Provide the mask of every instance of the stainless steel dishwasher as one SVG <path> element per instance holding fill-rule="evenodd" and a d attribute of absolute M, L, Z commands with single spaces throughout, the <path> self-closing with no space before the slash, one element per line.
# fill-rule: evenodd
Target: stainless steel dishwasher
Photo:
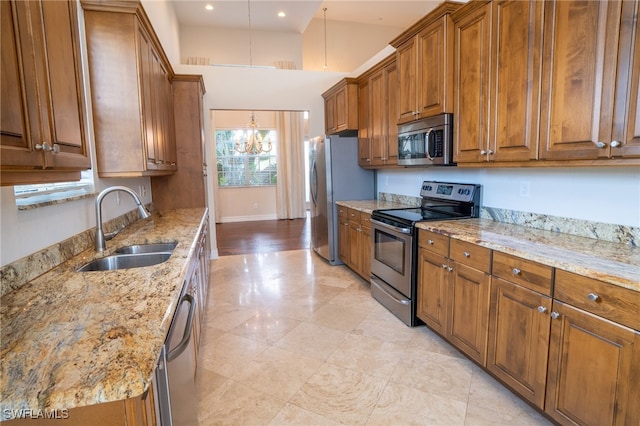
<path fill-rule="evenodd" d="M 156 369 L 156 378 L 157 396 L 160 420 L 159 424 L 163 426 L 192 426 L 198 424 L 197 400 L 195 380 L 196 364 L 196 353 L 194 334 L 194 322 L 197 311 L 196 302 L 190 293 L 189 284 L 185 282 L 181 296 Z"/>

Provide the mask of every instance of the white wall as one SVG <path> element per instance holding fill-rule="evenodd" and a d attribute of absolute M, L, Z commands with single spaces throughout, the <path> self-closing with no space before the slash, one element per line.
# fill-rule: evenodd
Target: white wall
<path fill-rule="evenodd" d="M 450 168 L 409 169 L 377 172 L 378 192 L 383 192 L 414 196 L 419 196 L 420 186 L 423 180 L 433 180 L 478 183 L 482 185 L 483 206 L 558 216 L 606 223 L 640 227 L 640 171 L 635 167 L 557 168 L 546 168 L 464 169 Z M 529 185 L 529 196 L 521 196 L 521 187 Z"/>
<path fill-rule="evenodd" d="M 351 72 L 388 45 L 388 43 L 402 32 L 402 28 L 363 24 L 331 20 L 327 19 L 327 65 L 329 71 L 340 72 Z M 320 19 L 313 19 L 303 34 L 302 40 L 303 70 L 323 70 L 325 58 L 324 39 L 324 21 Z"/>
<path fill-rule="evenodd" d="M 209 59 L 211 64 L 219 64 L 226 65 L 235 64 L 250 65 L 249 44 L 249 31 L 203 27 L 180 27 L 180 46 L 181 58 L 180 63 L 187 64 L 187 57 L 204 57 Z M 257 31 L 253 30 L 251 38 L 252 44 L 251 54 L 253 66 L 275 66 L 277 61 L 291 61 L 295 63 L 297 69 L 302 69 L 302 35 L 294 33 L 267 31 Z"/>

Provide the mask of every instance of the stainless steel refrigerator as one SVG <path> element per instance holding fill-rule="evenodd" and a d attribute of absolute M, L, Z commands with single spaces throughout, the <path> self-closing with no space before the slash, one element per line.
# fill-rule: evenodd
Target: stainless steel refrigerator
<path fill-rule="evenodd" d="M 358 142 L 357 137 L 319 136 L 310 140 L 310 196 L 311 240 L 311 246 L 313 250 L 334 265 L 343 264 L 338 255 L 338 214 L 335 202 L 347 200 L 371 200 L 376 198 L 375 175 L 373 170 L 367 170 L 358 166 Z"/>

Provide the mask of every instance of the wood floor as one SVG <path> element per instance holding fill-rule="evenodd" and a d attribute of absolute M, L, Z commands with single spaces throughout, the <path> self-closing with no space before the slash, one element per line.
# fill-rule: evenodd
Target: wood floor
<path fill-rule="evenodd" d="M 246 222 L 220 223 L 216 224 L 216 231 L 218 255 L 222 256 L 242 254 L 263 253 L 310 248 L 310 221 L 308 217 L 304 219 L 290 219 Z"/>

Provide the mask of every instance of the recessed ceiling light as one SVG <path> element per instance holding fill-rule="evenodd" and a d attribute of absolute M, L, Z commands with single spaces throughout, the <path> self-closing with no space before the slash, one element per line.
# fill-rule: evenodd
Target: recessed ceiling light
<path fill-rule="evenodd" d="M 210 11 L 214 9 L 213 5 L 209 4 L 208 3 L 205 7 L 205 9 Z"/>
<path fill-rule="evenodd" d="M 286 13 L 282 11 L 278 12 L 278 17 L 282 17 L 281 18 L 286 16 Z"/>

